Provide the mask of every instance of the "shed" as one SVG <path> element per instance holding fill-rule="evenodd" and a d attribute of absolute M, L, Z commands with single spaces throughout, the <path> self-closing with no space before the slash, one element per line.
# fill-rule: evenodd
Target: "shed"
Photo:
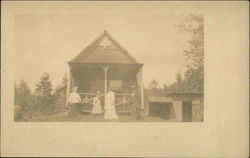
<path fill-rule="evenodd" d="M 155 96 L 148 96 L 149 108 L 149 115 L 152 116 L 156 117 L 160 117 L 164 119 L 171 120 L 175 118 L 175 116 L 173 106 L 173 101 L 174 101 L 171 97 Z"/>
<path fill-rule="evenodd" d="M 204 118 L 204 95 L 203 93 L 191 92 L 170 92 L 172 93 L 168 93 L 166 96 L 173 98 L 174 101 L 173 102 L 174 109 L 176 116 L 177 120 L 187 122 L 202 122 Z"/>

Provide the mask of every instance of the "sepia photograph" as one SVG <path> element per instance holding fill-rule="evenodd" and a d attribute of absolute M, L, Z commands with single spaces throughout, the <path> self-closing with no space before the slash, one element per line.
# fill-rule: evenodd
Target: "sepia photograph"
<path fill-rule="evenodd" d="M 249 3 L 245 1 L 113 1 L 2 1 L 1 6 L 1 144 L 0 156 L 7 157 L 222 157 L 249 157 Z"/>
<path fill-rule="evenodd" d="M 200 14 L 174 15 L 138 15 L 122 15 L 118 14 L 110 15 L 105 13 L 97 16 L 76 14 L 69 15 L 57 14 L 15 14 L 15 21 L 15 97 L 14 120 L 19 121 L 123 121 L 140 121 L 157 122 L 161 121 L 172 122 L 203 122 L 204 114 L 204 16 Z"/>

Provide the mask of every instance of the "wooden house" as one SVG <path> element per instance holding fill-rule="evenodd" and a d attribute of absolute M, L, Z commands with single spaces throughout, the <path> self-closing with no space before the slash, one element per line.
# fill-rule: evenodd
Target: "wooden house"
<path fill-rule="evenodd" d="M 143 92 L 142 75 L 142 70 L 143 64 L 139 62 L 135 59 L 106 31 L 105 31 L 91 43 L 76 56 L 72 60 L 68 62 L 69 68 L 68 76 L 67 93 L 67 100 L 70 93 L 76 85 L 80 94 L 83 100 L 84 108 L 85 111 L 90 111 L 92 107 L 90 103 L 90 99 L 94 97 L 95 94 L 98 90 L 104 97 L 108 87 L 112 89 L 115 93 L 115 102 L 118 113 L 129 112 L 128 103 L 128 99 L 130 95 L 132 85 L 136 87 L 141 97 L 140 104 L 138 108 L 144 110 Z M 103 107 L 105 102 L 103 96 L 101 100 Z"/>

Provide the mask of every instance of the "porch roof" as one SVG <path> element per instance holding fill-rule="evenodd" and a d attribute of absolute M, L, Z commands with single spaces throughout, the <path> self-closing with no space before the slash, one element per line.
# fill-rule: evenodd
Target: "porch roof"
<path fill-rule="evenodd" d="M 91 43 L 76 56 L 70 61 L 68 62 L 70 65 L 89 64 L 112 64 L 133 65 L 142 65 L 125 50 L 106 30 L 104 32 Z"/>

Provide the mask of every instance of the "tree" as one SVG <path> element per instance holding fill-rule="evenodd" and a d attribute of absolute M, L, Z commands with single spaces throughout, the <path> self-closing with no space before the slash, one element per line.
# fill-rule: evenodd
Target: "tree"
<path fill-rule="evenodd" d="M 64 88 L 63 89 L 58 91 L 58 89 L 62 89 L 61 88 L 66 86 L 68 81 L 67 78 L 67 74 L 65 74 L 62 79 L 60 85 L 58 85 L 54 94 L 54 100 L 55 110 L 60 112 L 61 111 L 63 110 L 66 104 L 66 90 L 68 89 Z"/>
<path fill-rule="evenodd" d="M 185 86 L 187 91 L 198 92 L 203 92 L 204 88 L 204 69 L 202 68 L 191 68 L 187 70 L 184 75 L 185 75 Z"/>
<path fill-rule="evenodd" d="M 14 116 L 15 121 L 23 120 L 24 119 L 30 117 L 30 113 L 32 113 L 34 109 L 34 100 L 33 95 L 32 95 L 30 90 L 26 82 L 22 80 L 19 84 L 16 84 L 15 82 L 15 92 L 14 96 L 15 108 L 15 118 Z"/>
<path fill-rule="evenodd" d="M 159 87 L 159 82 L 157 80 L 153 79 L 150 83 L 149 85 L 149 89 L 158 89 Z"/>
<path fill-rule="evenodd" d="M 61 81 L 61 85 L 63 86 L 67 85 L 68 79 L 67 78 L 67 74 L 65 73 Z"/>
<path fill-rule="evenodd" d="M 184 32 L 182 33 L 187 33 L 191 34 L 191 38 L 188 42 L 190 46 L 188 50 L 184 50 L 184 54 L 186 58 L 186 64 L 188 68 L 200 68 L 204 66 L 204 20 L 203 15 L 195 14 L 191 14 L 187 16 L 186 16 L 184 20 L 179 26 L 180 31 Z"/>
<path fill-rule="evenodd" d="M 29 106 L 31 97 L 31 92 L 26 82 L 22 80 L 19 85 L 15 83 L 15 105 L 20 106 L 22 111 L 27 111 L 29 110 Z"/>
<path fill-rule="evenodd" d="M 182 85 L 183 84 L 183 80 L 181 74 L 179 73 L 177 73 L 176 77 L 176 81 L 178 85 Z"/>
<path fill-rule="evenodd" d="M 184 54 L 186 61 L 186 68 L 187 68 L 186 72 L 183 73 L 184 77 L 181 77 L 181 74 L 178 73 L 176 76 L 176 82 L 167 86 L 166 84 L 165 89 L 165 91 L 177 91 L 179 90 L 189 92 L 203 92 L 204 88 L 204 20 L 203 15 L 195 14 L 191 14 L 187 16 L 186 16 L 183 22 L 178 25 L 179 29 L 182 33 L 187 33 L 190 35 L 190 39 L 188 41 L 189 45 L 189 49 L 185 50 L 184 49 Z"/>
<path fill-rule="evenodd" d="M 184 72 L 184 77 L 182 85 L 184 90 L 190 92 L 203 92 L 204 88 L 204 20 L 203 15 L 195 14 L 191 14 L 187 16 L 186 15 L 184 22 L 179 25 L 179 29 L 183 32 L 185 33 L 189 33 L 191 36 L 190 40 L 188 41 L 189 45 L 189 49 L 185 50 L 184 51 L 184 55 L 186 58 L 186 66 L 187 70 L 188 71 Z M 177 80 L 177 85 L 179 85 L 178 82 Z"/>
<path fill-rule="evenodd" d="M 41 78 L 39 82 L 38 83 L 37 85 L 36 83 L 36 90 L 35 92 L 37 96 L 38 105 L 40 106 L 42 113 L 48 112 L 46 111 L 49 110 L 50 107 L 53 100 L 51 92 L 52 90 L 52 85 L 50 79 L 50 77 L 48 73 L 44 73 Z"/>
<path fill-rule="evenodd" d="M 56 90 L 61 89 L 63 87 L 67 86 L 68 79 L 67 78 L 67 74 L 63 74 L 65 75 L 63 76 L 61 82 L 60 83 L 56 88 Z M 62 92 L 64 94 L 66 94 L 66 90 L 68 89 L 64 88 Z"/>

